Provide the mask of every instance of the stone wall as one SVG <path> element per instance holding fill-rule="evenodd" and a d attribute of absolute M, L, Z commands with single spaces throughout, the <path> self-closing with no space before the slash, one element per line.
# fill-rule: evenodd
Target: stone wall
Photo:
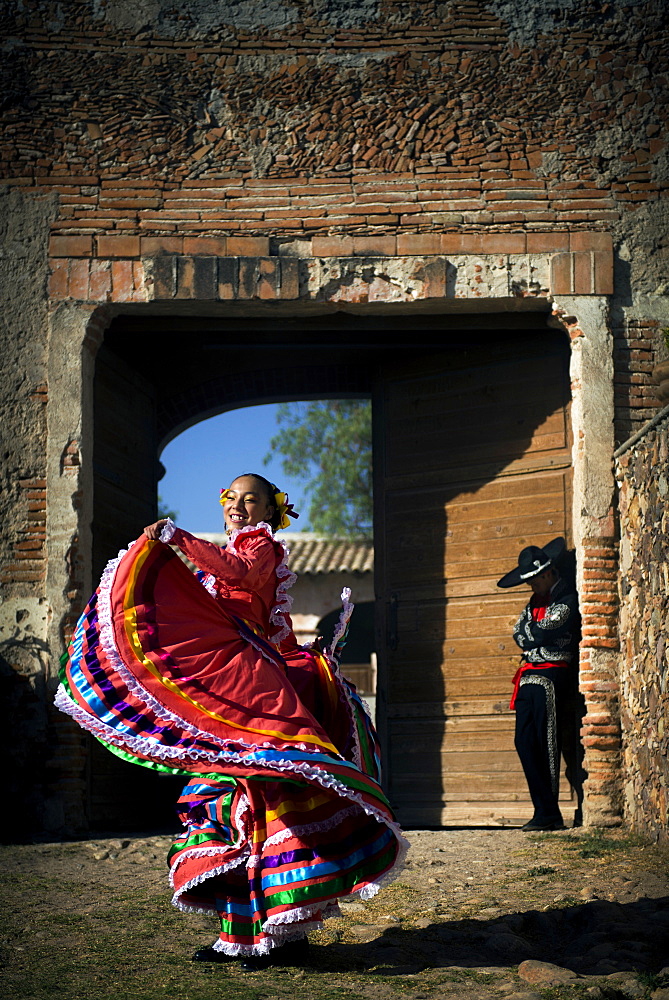
<path fill-rule="evenodd" d="M 45 447 L 47 411 L 46 283 L 49 228 L 56 215 L 56 198 L 52 193 L 38 198 L 23 195 L 19 189 L 0 189 L 0 298 L 1 302 L 3 391 L 0 400 L 0 437 L 2 441 L 0 480 L 0 698 L 3 781 L 10 801 L 23 803 L 17 819 L 26 829 L 43 823 L 44 785 L 46 776 L 43 765 L 47 750 L 47 709 L 45 683 L 48 658 L 47 635 L 50 611 L 45 592 L 46 566 L 46 462 Z"/>
<path fill-rule="evenodd" d="M 615 429 L 617 445 L 622 445 L 634 432 L 639 430 L 655 414 L 659 403 L 652 375 L 654 366 L 664 353 L 661 338 L 661 323 L 659 319 L 641 319 L 631 316 L 613 323 L 615 376 L 614 385 L 616 408 Z"/>
<path fill-rule="evenodd" d="M 620 631 L 622 651 L 620 686 L 626 819 L 635 829 L 656 839 L 667 841 L 669 826 L 669 507 L 669 411 L 664 409 L 661 419 L 617 457 L 616 466 L 620 495 Z"/>

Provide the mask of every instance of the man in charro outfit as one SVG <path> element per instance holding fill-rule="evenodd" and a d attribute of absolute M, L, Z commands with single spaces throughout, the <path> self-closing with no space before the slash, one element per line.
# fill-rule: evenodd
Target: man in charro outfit
<path fill-rule="evenodd" d="M 554 563 L 565 549 L 565 541 L 560 536 L 542 547 L 528 546 L 520 552 L 517 566 L 498 581 L 497 587 L 507 588 L 526 583 L 532 588 L 532 596 L 514 627 L 514 640 L 521 649 L 523 662 L 514 678 L 514 690 L 510 707 L 516 710 L 515 745 L 526 777 L 535 814 L 522 828 L 529 831 L 562 829 L 564 825 L 558 802 L 560 766 L 560 716 L 571 687 L 579 637 L 578 595 L 561 577 Z"/>

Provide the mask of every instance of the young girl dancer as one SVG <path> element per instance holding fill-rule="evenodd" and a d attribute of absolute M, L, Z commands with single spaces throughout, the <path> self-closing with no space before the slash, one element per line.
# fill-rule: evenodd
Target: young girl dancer
<path fill-rule="evenodd" d="M 338 912 L 337 899 L 354 893 L 367 900 L 398 872 L 406 845 L 381 787 L 378 746 L 371 722 L 353 686 L 342 677 L 337 664 L 337 643 L 342 641 L 352 606 L 345 591 L 345 609 L 330 650 L 297 646 L 288 612 L 291 601 L 287 593 L 295 578 L 286 565 L 287 549 L 273 534 L 296 516 L 286 496 L 260 475 L 244 473 L 220 494 L 229 541 L 224 549 L 181 530 L 166 518 L 146 527 L 142 536 L 107 566 L 99 586 L 76 627 L 55 703 L 120 757 L 188 779 L 177 806 L 184 829 L 169 854 L 173 904 L 184 910 L 218 913 L 222 927 L 217 941 L 194 954 L 195 961 L 225 961 L 239 955 L 246 970 L 302 961 L 307 932 Z M 174 551 L 176 547 L 200 570 L 195 576 Z"/>

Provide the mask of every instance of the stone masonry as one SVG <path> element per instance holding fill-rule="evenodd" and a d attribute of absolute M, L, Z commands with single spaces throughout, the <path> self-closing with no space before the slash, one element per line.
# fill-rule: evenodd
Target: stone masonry
<path fill-rule="evenodd" d="M 621 603 L 620 630 L 622 649 L 620 687 L 624 764 L 627 777 L 624 806 L 626 816 L 633 827 L 655 839 L 666 840 L 669 828 L 669 667 L 667 652 L 669 637 L 669 480 L 667 468 L 669 453 L 669 412 L 665 408 L 662 418 L 617 455 L 616 470 L 619 484 L 621 545 L 619 586 Z"/>

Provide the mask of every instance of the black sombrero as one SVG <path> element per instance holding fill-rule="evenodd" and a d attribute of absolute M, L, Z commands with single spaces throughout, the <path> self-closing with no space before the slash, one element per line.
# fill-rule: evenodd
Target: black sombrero
<path fill-rule="evenodd" d="M 518 557 L 518 566 L 506 574 L 497 583 L 497 587 L 508 588 L 527 582 L 541 573 L 552 567 L 557 559 L 565 549 L 566 545 L 565 539 L 561 536 L 552 540 L 541 548 L 533 545 L 523 548 Z"/>

